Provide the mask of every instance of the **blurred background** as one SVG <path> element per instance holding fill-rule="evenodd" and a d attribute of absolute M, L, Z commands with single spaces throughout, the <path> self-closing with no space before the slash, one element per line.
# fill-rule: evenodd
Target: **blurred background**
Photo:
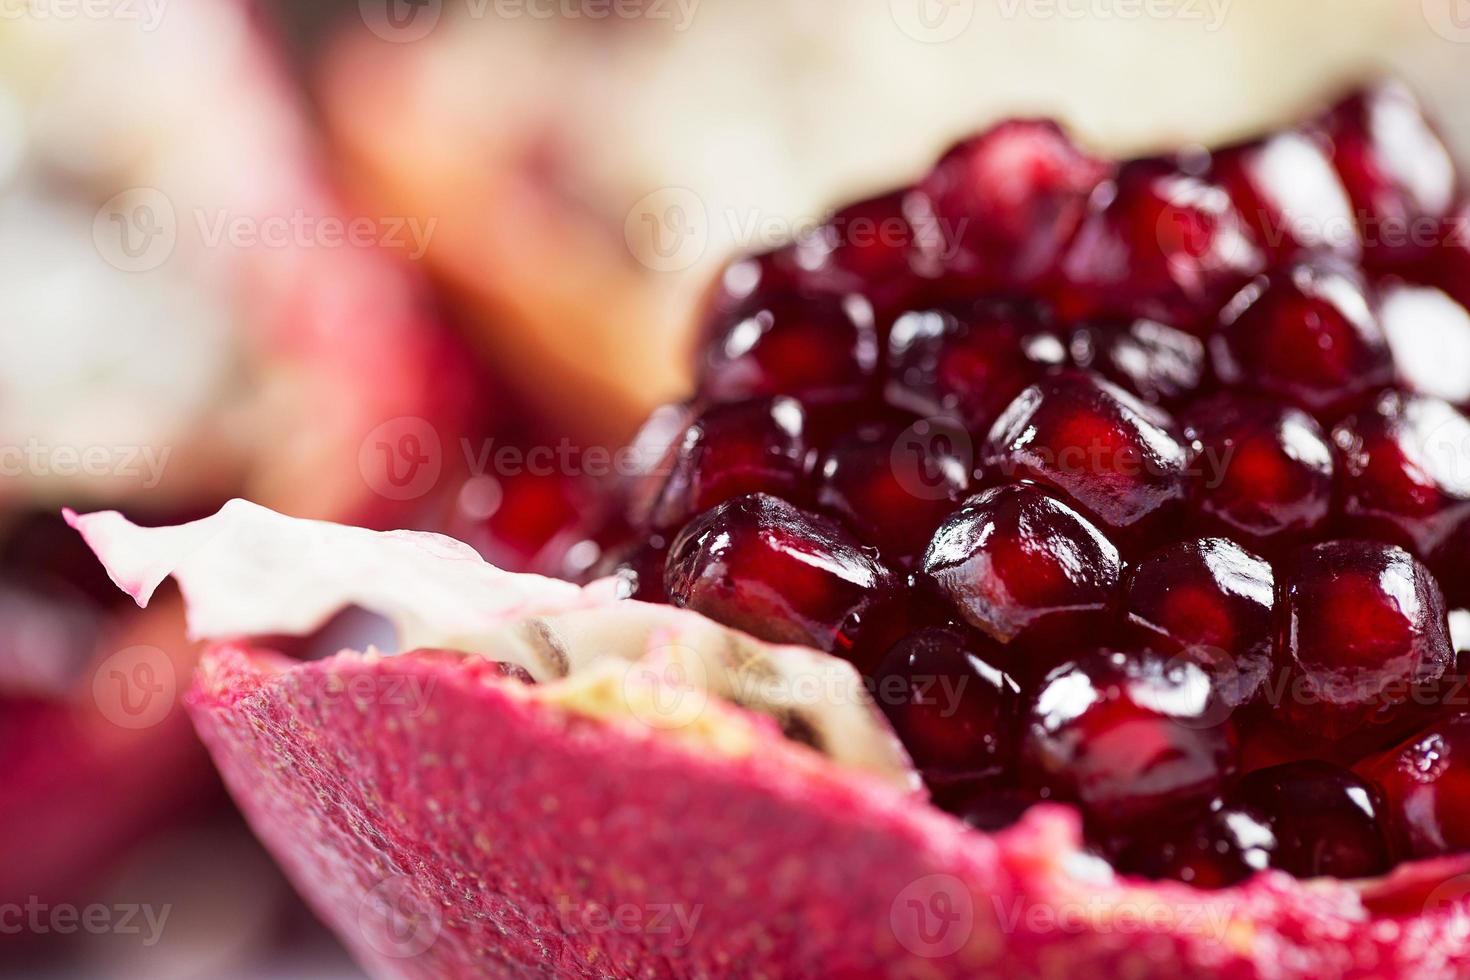
<path fill-rule="evenodd" d="M 1461 0 L 597 0 L 0 0 L 0 976 L 349 977 L 358 975 L 240 824 L 213 778 L 180 705 L 197 651 L 184 643 L 176 595 L 139 612 L 112 588 L 59 517 L 59 508 L 121 508 L 142 521 L 184 521 L 243 495 L 293 515 L 452 532 L 506 567 L 555 573 L 596 560 L 578 541 L 595 516 L 596 450 L 624 446 L 649 410 L 686 393 L 693 312 L 723 260 L 787 240 L 843 202 L 914 180 L 948 143 L 1007 114 L 1055 115 L 1093 147 L 1120 154 L 1249 136 L 1314 108 L 1356 80 L 1390 71 L 1411 82 L 1463 156 L 1470 160 L 1470 2 Z M 333 651 L 353 624 L 337 624 L 289 651 L 305 657 Z"/>

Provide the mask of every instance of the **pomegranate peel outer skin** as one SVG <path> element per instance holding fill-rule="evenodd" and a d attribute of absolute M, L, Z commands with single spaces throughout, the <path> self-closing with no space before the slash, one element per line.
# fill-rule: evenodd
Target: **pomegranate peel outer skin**
<path fill-rule="evenodd" d="M 1123 879 L 1082 853 L 1076 815 L 1060 807 L 1038 807 L 1011 830 L 981 835 L 878 779 L 848 770 L 762 726 L 748 752 L 705 753 L 634 722 L 596 720 L 573 714 L 508 681 L 481 657 L 416 652 L 391 658 L 351 652 L 304 665 L 243 644 L 213 645 L 186 703 L 196 727 L 251 824 L 313 906 L 374 975 L 397 977 L 556 976 L 987 977 L 1060 976 L 1080 966 L 1101 977 L 1453 977 L 1470 972 L 1470 940 L 1465 931 L 1470 858 L 1410 863 L 1374 882 L 1298 881 L 1272 871 L 1220 892 Z"/>

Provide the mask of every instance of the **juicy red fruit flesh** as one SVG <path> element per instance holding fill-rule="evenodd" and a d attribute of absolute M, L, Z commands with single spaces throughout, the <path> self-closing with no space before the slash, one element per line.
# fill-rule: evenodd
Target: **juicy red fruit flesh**
<path fill-rule="evenodd" d="M 701 516 L 682 531 L 670 547 L 664 583 L 672 604 L 688 608 L 772 642 L 805 644 L 827 652 L 849 648 L 862 615 L 894 586 L 892 573 L 835 522 L 768 495 L 756 494 L 730 500 Z"/>
<path fill-rule="evenodd" d="M 1076 804 L 1094 848 L 1126 872 L 1222 888 L 1267 868 L 1304 876 L 1378 876 L 1401 858 L 1470 850 L 1462 825 L 1470 800 L 1461 676 L 1447 629 L 1446 605 L 1470 606 L 1470 309 L 1467 203 L 1437 135 L 1402 89 L 1380 84 L 1301 124 L 1221 149 L 1111 163 L 1089 156 L 1052 123 L 1015 120 L 956 146 L 914 185 L 850 205 L 786 246 L 729 264 L 707 306 L 697 392 L 652 458 L 680 433 L 659 471 L 623 485 L 624 510 L 593 542 L 614 544 L 594 571 L 615 573 L 629 595 L 686 606 L 761 637 L 829 649 L 853 663 L 916 763 L 936 806 L 980 830 L 1002 829 L 1038 800 Z M 1422 224 L 1427 244 L 1384 237 L 1393 222 Z"/>

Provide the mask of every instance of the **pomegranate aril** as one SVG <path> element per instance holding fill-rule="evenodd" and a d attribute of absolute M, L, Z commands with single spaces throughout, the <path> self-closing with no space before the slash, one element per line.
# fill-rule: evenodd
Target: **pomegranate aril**
<path fill-rule="evenodd" d="M 919 196 L 913 189 L 904 189 L 842 207 L 826 222 L 797 240 L 790 257 L 801 270 L 798 277 L 805 286 L 836 292 L 860 292 L 875 305 L 880 323 L 887 321 L 924 281 L 935 275 L 933 254 L 940 243 L 927 242 L 917 234 L 909 217 Z"/>
<path fill-rule="evenodd" d="M 870 303 L 856 294 L 841 295 L 790 291 L 768 292 L 762 288 L 728 313 L 716 313 L 705 332 L 706 344 L 698 372 L 698 392 L 702 401 L 725 402 L 785 394 L 815 403 L 861 399 L 875 392 L 880 358 L 878 335 Z"/>
<path fill-rule="evenodd" d="M 906 563 L 922 552 L 937 526 L 967 496 L 973 466 L 963 433 L 950 433 L 932 421 L 922 420 L 906 427 L 897 423 L 864 425 L 837 441 L 816 461 L 817 504 L 840 516 L 889 561 Z"/>
<path fill-rule="evenodd" d="M 975 774 L 994 773 L 1012 764 L 1021 697 L 1017 683 L 997 665 L 1003 659 L 997 644 L 970 630 L 951 626 L 924 628 L 904 638 L 891 649 L 878 670 L 874 684 L 875 696 L 920 770 Z"/>
<path fill-rule="evenodd" d="M 1125 324 L 1096 324 L 1079 327 L 1071 335 L 1069 346 L 1072 362 L 1079 368 L 1094 371 L 1149 403 L 1171 405 L 1198 392 L 1207 377 L 1207 358 L 1204 343 L 1197 337 L 1153 320 L 1139 319 Z"/>
<path fill-rule="evenodd" d="M 1428 558 L 1441 547 L 1460 523 L 1470 516 L 1470 420 L 1450 405 L 1435 398 L 1388 393 L 1368 409 L 1347 418 L 1334 429 L 1333 438 L 1340 452 L 1339 492 L 1344 520 L 1349 531 L 1393 540 Z"/>
<path fill-rule="evenodd" d="M 1210 342 L 1214 372 L 1226 384 L 1254 388 L 1289 400 L 1329 421 L 1378 388 L 1393 384 L 1394 368 L 1391 352 L 1361 277 L 1347 266 L 1322 262 L 1300 265 L 1254 282 L 1235 297 L 1221 313 L 1219 330 Z"/>
<path fill-rule="evenodd" d="M 1234 737 L 1211 688 L 1208 675 L 1195 664 L 1150 653 L 1130 654 L 1102 651 L 1061 666 L 1045 678 L 1030 705 L 1021 745 L 1022 773 L 1062 799 L 1076 800 L 1090 820 L 1106 831 L 1141 827 L 1141 821 L 1182 818 L 1205 809 L 1235 768 Z"/>
<path fill-rule="evenodd" d="M 1264 268 L 1264 259 L 1246 223 L 1224 189 L 1206 179 L 1184 172 L 1173 160 L 1133 160 L 1122 167 L 1110 192 L 1094 194 L 1093 205 L 1063 260 L 1055 298 L 1060 311 L 1069 320 L 1096 316 L 1147 317 L 1175 324 L 1196 324 L 1213 315 L 1232 294 Z"/>
<path fill-rule="evenodd" d="M 1145 638 L 1162 649 L 1182 655 L 1203 667 L 1210 675 L 1220 697 L 1232 707 L 1252 700 L 1270 670 L 1273 638 L 1274 575 L 1270 564 L 1225 538 L 1206 538 L 1178 542 L 1150 555 L 1132 570 L 1127 595 L 1128 617 Z"/>
<path fill-rule="evenodd" d="M 660 535 L 654 535 L 649 538 L 607 551 L 598 564 L 594 565 L 588 579 L 613 577 L 619 580 L 619 593 L 627 598 L 649 602 L 667 602 L 668 597 L 664 587 L 664 576 L 668 547 L 666 539 Z"/>
<path fill-rule="evenodd" d="M 932 220 L 942 245 L 946 276 L 973 284 L 1010 289 L 1037 283 L 1051 272 L 1086 211 L 1088 199 L 1107 176 L 1108 166 L 1077 148 L 1054 122 L 1041 120 L 1009 120 L 948 150 L 919 187 L 932 206 Z"/>
<path fill-rule="evenodd" d="M 971 498 L 938 529 L 924 556 L 923 576 L 971 624 L 1000 642 L 1026 641 L 1038 648 L 1059 637 L 1075 639 L 1105 624 L 1115 606 L 1120 586 L 1121 562 L 1117 549 L 1096 527 L 1074 509 L 1036 486 L 1017 484 L 990 489 Z M 1054 662 L 1037 665 L 1011 664 L 1025 675 L 1034 677 Z"/>
<path fill-rule="evenodd" d="M 1057 489 L 1128 544 L 1165 519 L 1186 497 L 1188 456 L 1171 417 L 1094 374 L 1073 371 L 1046 378 L 1024 390 L 992 425 L 982 456 L 982 468 L 1009 479 L 1030 479 Z"/>
<path fill-rule="evenodd" d="M 1306 411 L 1265 395 L 1233 391 L 1217 394 L 1184 410 L 1186 437 L 1196 449 L 1191 469 L 1192 505 L 1209 525 L 1239 540 L 1266 548 L 1307 537 L 1325 527 L 1333 505 L 1334 456 L 1325 431 Z"/>
<path fill-rule="evenodd" d="M 1280 634 L 1277 645 L 1278 667 L 1284 684 L 1269 695 L 1286 722 L 1330 738 L 1342 738 L 1360 729 L 1390 725 L 1411 706 L 1417 692 L 1437 682 L 1453 663 L 1444 602 L 1439 586 L 1427 569 L 1404 549 L 1380 542 L 1341 540 L 1300 549 L 1277 571 L 1280 584 Z"/>
<path fill-rule="evenodd" d="M 1446 218 L 1455 202 L 1457 179 L 1454 162 L 1443 142 L 1425 118 L 1413 94 L 1400 83 L 1386 81 L 1347 97 L 1323 116 L 1318 124 L 1330 141 L 1333 164 L 1347 190 L 1355 210 L 1369 264 L 1395 266 L 1421 259 L 1438 236 L 1440 219 Z"/>
<path fill-rule="evenodd" d="M 1379 316 L 1397 371 L 1399 385 L 1413 392 L 1443 399 L 1462 406 L 1470 403 L 1470 310 L 1446 292 L 1429 286 L 1407 284 L 1390 280 L 1384 285 L 1379 302 Z M 1470 284 L 1470 263 L 1463 274 Z"/>
<path fill-rule="evenodd" d="M 1323 761 L 1300 761 L 1259 770 L 1245 775 L 1229 799 L 1264 813 L 1277 842 L 1272 864 L 1300 877 L 1332 876 L 1351 879 L 1381 874 L 1390 867 L 1389 851 L 1382 821 L 1383 808 L 1377 789 L 1351 772 Z"/>
<path fill-rule="evenodd" d="M 633 514 L 634 523 L 658 530 L 676 530 L 694 516 L 732 497 L 758 492 L 793 498 L 802 484 L 806 452 L 806 416 L 803 407 L 795 399 L 779 396 L 710 407 L 698 416 L 669 450 L 663 462 L 649 478 L 659 484 L 657 491 L 643 495 L 647 511 Z"/>
<path fill-rule="evenodd" d="M 1355 260 L 1362 250 L 1351 200 L 1330 162 L 1328 141 L 1319 134 L 1289 130 L 1262 139 L 1228 147 L 1213 153 L 1211 175 L 1227 190 L 1274 266 L 1312 253 L 1331 252 Z"/>
<path fill-rule="evenodd" d="M 1423 858 L 1470 849 L 1470 775 L 1470 714 L 1457 714 L 1434 723 L 1389 752 L 1365 761 L 1356 768 L 1382 791 L 1391 835 L 1408 857 Z"/>
<path fill-rule="evenodd" d="M 969 827 L 987 833 L 997 832 L 1016 824 L 1030 807 L 1041 801 L 1036 793 L 1025 788 L 1009 785 L 1002 779 L 979 778 L 951 781 L 933 780 L 933 802 L 939 808 L 954 815 Z"/>
<path fill-rule="evenodd" d="M 984 302 L 905 313 L 895 322 L 888 341 L 886 396 L 891 404 L 919 415 L 953 417 L 973 433 L 983 433 L 1013 398 L 1046 370 L 1066 364 L 1067 352 L 1061 337 L 1044 326 L 1035 311 L 1022 305 Z"/>
<path fill-rule="evenodd" d="M 1125 845 L 1113 861 L 1118 870 L 1152 879 L 1173 879 L 1204 889 L 1224 888 L 1240 882 L 1257 872 L 1273 866 L 1278 840 L 1263 814 L 1249 807 L 1221 805 L 1213 808 L 1203 816 L 1182 826 L 1139 835 Z"/>
<path fill-rule="evenodd" d="M 754 494 L 729 500 L 695 519 L 675 539 L 668 554 L 664 583 L 671 602 L 770 642 L 803 644 L 829 652 L 845 652 L 855 643 L 865 614 L 894 588 L 894 575 L 838 523 L 766 494 Z"/>

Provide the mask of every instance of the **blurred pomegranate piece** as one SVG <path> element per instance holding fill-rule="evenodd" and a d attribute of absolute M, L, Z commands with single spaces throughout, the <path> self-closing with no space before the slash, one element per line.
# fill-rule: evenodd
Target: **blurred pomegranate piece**
<path fill-rule="evenodd" d="M 671 602 L 771 642 L 804 644 L 823 651 L 842 653 L 854 647 L 865 613 L 895 587 L 893 573 L 863 548 L 859 541 L 835 522 L 765 494 L 752 494 L 725 502 L 692 521 L 672 543 L 666 564 L 665 585 Z"/>
<path fill-rule="evenodd" d="M 1443 399 L 1460 406 L 1470 405 L 1470 311 L 1448 293 L 1439 289 L 1389 280 L 1383 285 L 1379 302 L 1379 317 L 1397 369 L 1399 385 L 1415 393 Z M 1470 278 L 1470 263 L 1463 274 Z"/>
<path fill-rule="evenodd" d="M 1071 360 L 1077 367 L 1095 372 L 1149 403 L 1171 406 L 1199 391 L 1206 382 L 1208 369 L 1205 344 L 1198 337 L 1152 320 L 1141 319 L 1122 324 L 1097 324 L 1078 327 L 1068 340 Z"/>
<path fill-rule="evenodd" d="M 1383 791 L 1385 809 L 1393 835 L 1409 857 L 1429 857 L 1470 849 L 1470 823 L 1464 816 L 1470 809 L 1470 714 L 1458 714 L 1438 721 L 1394 749 L 1363 762 L 1357 770 Z"/>
<path fill-rule="evenodd" d="M 1396 266 L 1421 260 L 1439 239 L 1441 220 L 1448 217 L 1454 204 L 1458 181 L 1453 160 L 1443 141 L 1426 119 L 1416 99 L 1406 87 L 1393 81 L 1384 81 L 1349 96 L 1326 113 L 1318 123 L 1330 141 L 1332 162 L 1352 201 L 1365 247 L 1365 259 L 1373 266 Z"/>
<path fill-rule="evenodd" d="M 1238 806 L 1218 806 L 1199 818 L 1180 827 L 1165 827 L 1161 833 L 1149 833 L 1129 842 L 1112 861 L 1120 871 L 1153 879 L 1172 879 L 1204 889 L 1222 888 L 1239 883 L 1257 872 L 1273 866 L 1278 848 L 1276 836 L 1264 815 L 1259 810 Z"/>
<path fill-rule="evenodd" d="M 1263 813 L 1278 843 L 1271 863 L 1301 878 L 1328 875 L 1345 879 L 1370 877 L 1386 872 L 1391 863 L 1382 820 L 1383 810 L 1377 789 L 1352 773 L 1326 762 L 1312 760 L 1284 764 L 1246 774 L 1234 790 L 1230 799 Z"/>
<path fill-rule="evenodd" d="M 1043 326 L 1035 311 L 1021 305 L 980 303 L 906 313 L 895 323 L 889 340 L 887 398 L 891 404 L 923 416 L 952 416 L 973 433 L 982 434 L 1013 398 L 1048 369 L 1064 365 L 1068 354 L 1060 336 Z"/>
<path fill-rule="evenodd" d="M 1264 258 L 1247 224 L 1224 189 L 1202 177 L 1185 172 L 1174 160 L 1134 160 L 1121 167 L 1111 194 L 1100 193 L 1062 262 L 1055 300 L 1063 316 L 1070 320 L 1096 316 L 1147 317 L 1178 325 L 1203 324 L 1234 293 L 1264 268 Z"/>
<path fill-rule="evenodd" d="M 1011 120 L 950 149 L 918 187 L 931 202 L 947 275 L 971 284 L 1006 289 L 1035 284 L 1050 274 L 1085 214 L 1089 198 L 1108 175 L 1108 166 L 1077 148 L 1054 122 L 1043 120 Z"/>
<path fill-rule="evenodd" d="M 1210 341 L 1215 372 L 1224 384 L 1257 389 L 1292 401 L 1328 422 L 1375 390 L 1394 382 L 1394 367 L 1391 352 L 1360 275 L 1345 266 L 1322 264 L 1300 265 L 1249 285 L 1221 312 L 1219 332 Z"/>
<path fill-rule="evenodd" d="M 1318 134 L 1289 130 L 1225 148 L 1213 153 L 1211 175 L 1226 189 L 1274 267 L 1328 251 L 1354 261 L 1362 250 L 1352 202 L 1331 163 L 1328 141 Z"/>

